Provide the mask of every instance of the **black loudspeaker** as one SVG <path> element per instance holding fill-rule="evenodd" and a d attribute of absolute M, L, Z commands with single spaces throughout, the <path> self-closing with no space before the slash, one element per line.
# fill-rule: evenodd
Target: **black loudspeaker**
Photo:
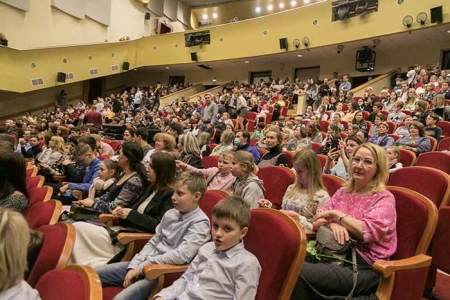
<path fill-rule="evenodd" d="M 430 9 L 431 19 L 431 23 L 442 23 L 443 21 L 443 15 L 442 6 L 438 6 L 440 7 L 435 7 Z"/>
<path fill-rule="evenodd" d="M 57 82 L 64 83 L 66 82 L 66 73 L 60 72 L 58 72 L 57 75 Z"/>
<path fill-rule="evenodd" d="M 196 52 L 192 52 L 191 55 L 191 61 L 193 61 L 197 62 L 198 60 L 197 53 Z"/>
<path fill-rule="evenodd" d="M 130 66 L 130 63 L 128 62 L 124 62 L 123 65 L 123 70 L 129 70 Z"/>
<path fill-rule="evenodd" d="M 151 14 L 147 12 L 146 14 L 145 12 L 145 20 L 150 20 L 151 15 L 149 15 Z"/>
<path fill-rule="evenodd" d="M 288 49 L 288 43 L 287 38 L 280 38 L 279 41 L 280 45 L 280 49 Z"/>

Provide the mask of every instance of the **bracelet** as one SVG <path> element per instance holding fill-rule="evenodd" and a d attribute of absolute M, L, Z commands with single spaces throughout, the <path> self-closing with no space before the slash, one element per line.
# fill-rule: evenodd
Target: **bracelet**
<path fill-rule="evenodd" d="M 349 215 L 347 214 L 345 214 L 345 215 L 339 218 L 339 224 L 341 224 L 342 220 Z"/>

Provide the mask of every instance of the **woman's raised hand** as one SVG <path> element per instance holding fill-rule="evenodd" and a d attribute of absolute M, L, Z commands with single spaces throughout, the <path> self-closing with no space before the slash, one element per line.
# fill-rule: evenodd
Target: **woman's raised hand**
<path fill-rule="evenodd" d="M 272 207 L 272 203 L 269 200 L 265 199 L 261 199 L 258 201 L 259 207 L 264 208 L 270 208 Z"/>

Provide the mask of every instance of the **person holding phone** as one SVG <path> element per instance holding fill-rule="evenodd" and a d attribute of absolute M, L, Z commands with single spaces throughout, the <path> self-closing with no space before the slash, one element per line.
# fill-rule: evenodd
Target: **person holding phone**
<path fill-rule="evenodd" d="M 348 157 L 350 157 L 356 147 L 362 144 L 363 142 L 360 138 L 355 135 L 349 137 L 345 140 L 345 144 L 342 140 L 333 139 L 331 143 L 332 143 L 331 150 L 328 152 L 326 164 L 323 170 L 325 174 L 331 174 L 342 178 L 346 180 L 349 180 L 348 171 L 349 161 Z M 337 163 L 332 168 L 332 164 L 337 158 Z"/>

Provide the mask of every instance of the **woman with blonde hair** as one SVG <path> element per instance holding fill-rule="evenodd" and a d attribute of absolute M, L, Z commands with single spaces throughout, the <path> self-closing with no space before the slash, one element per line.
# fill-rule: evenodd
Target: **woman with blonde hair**
<path fill-rule="evenodd" d="M 57 163 L 65 153 L 65 143 L 63 138 L 58 136 L 52 136 L 48 144 L 48 147 L 43 154 L 39 156 L 40 167 L 44 169 L 49 169 L 46 167 L 50 167 L 52 165 Z"/>
<path fill-rule="evenodd" d="M 305 149 L 295 154 L 293 161 L 294 169 L 297 175 L 297 181 L 288 187 L 283 197 L 282 207 L 281 211 L 300 223 L 305 229 L 312 230 L 313 228 L 312 219 L 318 209 L 327 203 L 330 198 L 324 186 L 321 175 L 322 174 L 321 165 L 315 152 L 309 149 Z M 264 199 L 257 202 L 263 207 L 267 206 L 269 200 Z"/>
<path fill-rule="evenodd" d="M 232 185 L 231 188 L 233 195 L 243 198 L 250 206 L 250 208 L 257 208 L 259 200 L 264 198 L 265 191 L 262 180 L 259 179 L 254 173 L 255 168 L 253 155 L 249 152 L 245 151 L 235 151 L 234 154 L 232 164 L 232 174 L 237 178 Z"/>
<path fill-rule="evenodd" d="M 24 274 L 27 268 L 27 251 L 30 238 L 30 231 L 27 223 L 23 216 L 19 213 L 6 208 L 0 207 L 0 295 L 0 299 L 7 300 L 23 299 L 32 300 L 40 299 L 38 292 L 30 287 L 24 280 Z"/>
<path fill-rule="evenodd" d="M 207 132 L 203 132 L 198 135 L 198 141 L 202 158 L 205 157 L 209 156 L 211 153 L 210 143 L 211 135 Z"/>
<path fill-rule="evenodd" d="M 181 147 L 180 160 L 185 163 L 199 169 L 203 169 L 202 161 L 200 155 L 200 150 L 198 142 L 196 136 L 191 133 L 187 133 L 180 137 L 179 143 Z"/>
<path fill-rule="evenodd" d="M 221 134 L 220 141 L 222 142 L 214 148 L 211 153 L 210 156 L 219 156 L 222 152 L 233 149 L 233 144 L 235 137 L 235 136 L 234 132 L 230 131 L 226 131 Z"/>
<path fill-rule="evenodd" d="M 450 106 L 446 105 L 446 100 L 444 95 L 442 94 L 438 94 L 434 96 L 432 101 L 433 107 L 430 112 L 436 113 L 443 121 L 450 121 Z"/>
<path fill-rule="evenodd" d="M 373 264 L 378 260 L 389 260 L 397 248 L 395 197 L 386 189 L 385 182 L 388 175 L 388 160 L 384 149 L 373 144 L 365 143 L 357 147 L 350 158 L 348 182 L 332 196 L 313 218 L 313 230 L 318 230 L 324 225 L 332 231 L 335 241 L 343 245 L 350 237 L 356 240 L 356 262 L 358 266 L 358 284 L 353 291 L 352 267 L 348 264 L 338 265 L 321 262 L 313 264 L 308 262 L 304 263 L 292 295 L 290 299 L 316 299 L 346 297 L 352 291 L 352 297 L 370 296 L 376 292 L 381 276 L 373 270 Z"/>
<path fill-rule="evenodd" d="M 419 98 L 414 88 L 409 88 L 408 91 L 407 96 L 404 107 L 404 110 L 408 110 L 413 111 L 415 110 L 415 105 Z"/>

